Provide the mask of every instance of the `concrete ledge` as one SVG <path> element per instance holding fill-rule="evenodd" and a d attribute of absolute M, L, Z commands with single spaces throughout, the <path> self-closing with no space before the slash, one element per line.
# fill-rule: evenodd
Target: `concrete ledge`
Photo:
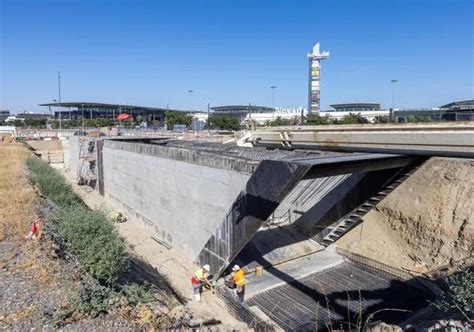
<path fill-rule="evenodd" d="M 201 151 L 192 150 L 184 148 L 180 148 L 150 144 L 130 142 L 126 142 L 115 140 L 104 140 L 104 147 L 154 156 L 169 159 L 191 163 L 203 166 L 228 170 L 250 175 L 254 172 L 260 161 L 253 161 L 246 159 L 242 159 Z"/>

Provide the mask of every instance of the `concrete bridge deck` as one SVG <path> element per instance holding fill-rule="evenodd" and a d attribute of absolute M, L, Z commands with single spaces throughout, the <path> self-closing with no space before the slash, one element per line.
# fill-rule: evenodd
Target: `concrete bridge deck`
<path fill-rule="evenodd" d="M 263 146 L 276 148 L 307 149 L 359 152 L 388 153 L 417 155 L 434 156 L 461 157 L 474 158 L 474 123 L 470 122 L 451 123 L 389 125 L 320 126 L 282 127 L 258 130 L 250 133 L 243 137 L 239 144 L 245 146 Z"/>

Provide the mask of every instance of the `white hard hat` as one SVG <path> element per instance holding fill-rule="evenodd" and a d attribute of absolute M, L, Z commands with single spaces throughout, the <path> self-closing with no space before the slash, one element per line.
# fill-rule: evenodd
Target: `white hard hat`
<path fill-rule="evenodd" d="M 240 270 L 240 269 L 239 265 L 234 265 L 232 269 L 232 271 L 235 271 L 233 272 Z"/>
<path fill-rule="evenodd" d="M 203 266 L 203 269 L 207 271 L 210 271 L 210 265 L 207 264 Z"/>

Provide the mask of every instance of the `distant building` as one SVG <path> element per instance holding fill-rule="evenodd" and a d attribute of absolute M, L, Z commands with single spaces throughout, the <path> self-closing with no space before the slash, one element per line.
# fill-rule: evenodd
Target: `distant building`
<path fill-rule="evenodd" d="M 0 121 L 5 121 L 10 115 L 10 111 L 8 110 L 0 110 Z"/>
<path fill-rule="evenodd" d="M 4 134 L 16 136 L 16 127 L 12 126 L 0 126 L 0 136 L 3 136 L 2 134 Z M 0 138 L 1 140 L 1 137 Z"/>
<path fill-rule="evenodd" d="M 247 118 L 253 114 L 261 113 L 265 113 L 272 114 L 274 109 L 269 107 L 252 105 L 228 105 L 226 106 L 219 106 L 211 108 L 212 112 L 211 117 L 214 116 L 220 115 L 230 116 L 238 118 L 241 123 Z"/>
<path fill-rule="evenodd" d="M 51 118 L 51 115 L 48 113 L 39 113 L 27 112 L 23 112 L 25 113 L 20 113 L 16 114 L 16 119 L 24 120 L 39 119 L 47 119 Z"/>
<path fill-rule="evenodd" d="M 307 111 L 303 107 L 295 108 L 286 108 L 278 107 L 274 108 L 262 106 L 250 105 L 232 105 L 228 106 L 211 107 L 212 112 L 209 116 L 217 116 L 222 115 L 236 117 L 242 125 L 246 120 L 253 120 L 258 124 L 262 125 L 269 121 L 273 121 L 279 117 L 283 119 L 290 119 L 301 118 L 301 115 L 306 115 Z"/>
<path fill-rule="evenodd" d="M 385 110 L 381 109 L 381 105 L 378 103 L 362 103 L 358 102 L 356 103 L 350 103 L 334 104 L 330 105 L 334 110 L 321 111 L 320 114 L 322 116 L 329 116 L 330 119 L 339 120 L 352 113 L 359 114 L 365 118 L 370 122 L 375 122 L 376 117 L 380 117 L 389 116 L 389 110 Z"/>
<path fill-rule="evenodd" d="M 380 111 L 382 106 L 378 103 L 361 103 L 357 102 L 358 103 L 331 104 L 330 107 L 334 108 L 336 112 L 349 112 L 356 113 L 370 111 Z"/>
<path fill-rule="evenodd" d="M 399 122 L 426 121 L 474 121 L 474 100 L 465 100 L 463 101 L 458 101 L 447 104 L 437 108 L 423 108 L 403 109 L 395 110 L 393 115 L 395 122 Z"/>
<path fill-rule="evenodd" d="M 109 118 L 114 119 L 119 115 L 123 113 L 129 114 L 134 118 L 141 116 L 145 122 L 150 122 L 155 121 L 164 122 L 166 112 L 170 111 L 190 113 L 196 113 L 195 111 L 191 111 L 163 108 L 149 107 L 132 105 L 112 104 L 93 102 L 56 102 L 52 103 L 41 104 L 38 106 L 44 106 L 54 110 L 54 118 L 58 119 L 60 113 L 62 119 L 95 118 Z"/>
<path fill-rule="evenodd" d="M 474 99 L 469 100 L 459 101 L 454 102 L 441 106 L 441 108 L 444 108 L 452 110 L 473 110 L 474 108 Z"/>

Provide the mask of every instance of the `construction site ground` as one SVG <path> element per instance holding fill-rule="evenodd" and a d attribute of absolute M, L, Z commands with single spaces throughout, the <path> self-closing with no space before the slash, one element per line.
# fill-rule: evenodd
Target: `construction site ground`
<path fill-rule="evenodd" d="M 150 233 L 141 222 L 136 220 L 131 216 L 126 216 L 127 220 L 126 222 L 116 224 L 120 234 L 125 240 L 133 252 L 155 268 L 161 274 L 166 277 L 168 281 L 176 292 L 188 302 L 184 307 L 176 309 L 178 315 L 186 311 L 193 316 L 195 321 L 209 322 L 216 321 L 221 322 L 215 328 L 230 330 L 228 329 L 248 330 L 247 325 L 237 320 L 227 312 L 222 301 L 215 296 L 210 290 L 204 290 L 201 302 L 193 301 L 193 295 L 190 280 L 192 275 L 198 267 L 187 257 L 179 251 L 173 248 L 169 248 L 153 239 Z M 66 171 L 62 170 L 65 177 L 72 186 L 74 190 L 91 209 L 100 209 L 111 215 L 116 212 L 122 212 L 121 207 L 101 196 L 98 192 L 87 187 L 78 185 L 71 180 L 72 175 Z"/>
<path fill-rule="evenodd" d="M 440 271 L 447 273 L 473 264 L 474 234 L 474 161 L 465 159 L 441 158 L 431 158 L 408 179 L 364 217 L 364 222 L 340 239 L 336 245 L 343 249 L 410 272 L 415 276 L 421 273 L 437 276 Z M 54 306 L 65 301 L 67 290 L 63 283 L 64 277 L 74 272 L 74 266 L 48 255 L 53 249 L 48 241 L 25 241 L 24 237 L 35 215 L 39 201 L 38 195 L 28 181 L 28 174 L 23 162 L 33 154 L 19 143 L 0 144 L 0 273 L 0 328 L 13 329 L 29 329 L 35 327 L 45 327 L 41 317 L 48 316 Z M 328 290 L 318 281 L 325 277 L 334 279 L 337 285 L 342 278 L 349 278 L 348 283 L 357 281 L 354 289 L 360 288 L 359 281 L 365 282 L 364 271 L 351 275 L 349 266 L 334 251 L 334 247 L 314 253 L 296 260 L 282 263 L 264 272 L 264 278 L 249 277 L 247 304 L 258 306 L 260 301 L 261 310 L 284 326 L 295 326 L 298 322 L 298 317 L 279 318 L 272 305 L 274 298 L 287 292 L 289 296 L 296 296 L 292 305 L 308 294 L 308 305 L 300 314 L 315 304 L 314 310 L 324 310 L 319 297 L 311 297 L 315 289 L 319 289 L 323 295 Z M 116 224 L 121 235 L 127 242 L 130 253 L 154 268 L 167 279 L 173 288 L 187 303 L 171 310 L 169 314 L 181 317 L 185 315 L 192 316 L 195 322 L 210 323 L 216 328 L 246 330 L 247 326 L 234 318 L 226 311 L 224 303 L 209 291 L 203 293 L 203 302 L 193 302 L 190 278 L 197 266 L 182 253 L 155 240 L 145 226 L 130 215 L 126 222 Z M 121 207 L 109 201 L 91 188 L 74 184 L 74 177 L 57 164 L 56 166 L 71 184 L 76 192 L 90 208 L 103 210 L 110 214 L 121 211 Z M 71 329 L 93 328 L 99 329 L 110 328 L 132 329 L 132 325 L 120 316 L 107 315 L 96 319 L 83 320 L 70 325 Z M 390 296 L 393 292 L 385 279 L 371 272 L 372 277 L 388 289 L 385 293 L 382 286 L 380 296 Z M 348 302 L 340 297 L 337 303 Z M 416 320 L 427 320 L 426 315 Z M 402 287 L 396 292 L 408 291 Z"/>

